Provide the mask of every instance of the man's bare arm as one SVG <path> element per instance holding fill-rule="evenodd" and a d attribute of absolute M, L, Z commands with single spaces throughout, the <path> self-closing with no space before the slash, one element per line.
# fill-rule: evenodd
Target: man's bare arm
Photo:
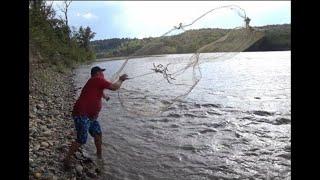
<path fill-rule="evenodd" d="M 123 81 L 119 79 L 119 80 L 114 83 L 112 83 L 108 89 L 113 90 L 111 91 L 115 91 L 118 90 L 121 86 Z"/>
<path fill-rule="evenodd" d="M 128 79 L 128 77 L 125 73 L 124 75 L 120 76 L 118 82 L 117 80 L 114 84 L 113 82 L 108 89 L 113 90 L 111 91 L 115 91 L 118 90 L 121 86 L 123 82 L 124 81 Z"/>

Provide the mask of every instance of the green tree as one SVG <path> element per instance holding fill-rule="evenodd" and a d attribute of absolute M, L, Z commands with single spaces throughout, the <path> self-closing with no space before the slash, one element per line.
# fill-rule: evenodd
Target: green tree
<path fill-rule="evenodd" d="M 41 55 L 41 59 L 59 67 L 71 67 L 75 63 L 81 63 L 89 60 L 93 60 L 95 56 L 94 52 L 89 47 L 90 40 L 94 37 L 95 33 L 91 31 L 90 27 L 85 28 L 85 29 L 81 27 L 78 32 L 76 29 L 72 29 L 68 26 L 67 19 L 61 18 L 57 18 L 55 10 L 52 8 L 52 4 L 49 4 L 42 0 L 33 0 L 29 2 L 29 42 L 31 51 Z M 65 18 L 67 18 L 67 9 L 70 5 L 70 1 L 69 4 L 66 4 L 65 11 Z"/>
<path fill-rule="evenodd" d="M 92 32 L 90 27 L 82 28 L 84 27 L 80 26 L 79 30 L 75 35 L 77 40 L 80 45 L 80 47 L 82 47 L 86 49 L 88 51 L 90 51 L 90 40 L 93 39 L 96 33 Z"/>

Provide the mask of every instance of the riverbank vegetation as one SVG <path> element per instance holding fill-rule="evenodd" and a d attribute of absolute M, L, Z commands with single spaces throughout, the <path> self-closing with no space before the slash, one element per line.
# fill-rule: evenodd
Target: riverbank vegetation
<path fill-rule="evenodd" d="M 41 61 L 45 62 L 60 70 L 72 67 L 76 64 L 91 61 L 95 59 L 95 55 L 90 46 L 90 40 L 94 38 L 95 34 L 90 27 L 84 27 L 80 26 L 77 30 L 75 27 L 70 27 L 68 23 L 67 13 L 70 2 L 65 1 L 65 5 L 62 11 L 65 13 L 65 17 L 57 16 L 56 10 L 49 4 L 42 0 L 29 1 L 29 47 L 30 53 L 37 55 Z"/>

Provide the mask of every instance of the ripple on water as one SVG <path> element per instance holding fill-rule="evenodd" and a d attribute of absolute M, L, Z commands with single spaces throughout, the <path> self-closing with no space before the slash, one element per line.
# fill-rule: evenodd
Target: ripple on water
<path fill-rule="evenodd" d="M 196 152 L 197 149 L 195 149 L 197 148 L 192 145 L 183 145 L 185 146 L 181 146 L 178 148 L 189 151 Z"/>
<path fill-rule="evenodd" d="M 244 155 L 247 156 L 258 156 L 259 154 L 255 152 L 245 152 Z"/>
<path fill-rule="evenodd" d="M 162 122 L 169 122 L 170 120 L 166 118 L 162 118 L 164 119 L 160 119 L 157 121 Z"/>
<path fill-rule="evenodd" d="M 171 104 L 171 102 L 167 100 L 161 100 L 161 104 L 162 103 L 166 105 Z"/>
<path fill-rule="evenodd" d="M 221 108 L 222 106 L 218 104 L 211 104 L 207 103 L 209 104 L 201 104 L 202 107 L 211 108 Z"/>
<path fill-rule="evenodd" d="M 180 126 L 176 124 L 173 124 L 169 126 L 172 128 L 176 128 L 180 127 Z"/>
<path fill-rule="evenodd" d="M 171 113 L 166 116 L 168 117 L 179 118 L 183 116 L 179 115 L 181 114 Z"/>
<path fill-rule="evenodd" d="M 187 137 L 192 137 L 199 136 L 201 134 L 198 132 L 192 132 L 194 133 L 190 133 L 185 136 Z"/>
<path fill-rule="evenodd" d="M 275 114 L 272 112 L 270 112 L 258 110 L 256 111 L 252 111 L 253 114 L 261 116 L 270 116 Z"/>
<path fill-rule="evenodd" d="M 210 115 L 219 115 L 219 116 L 223 114 L 213 111 L 211 110 L 206 112 Z"/>
<path fill-rule="evenodd" d="M 166 118 L 162 118 L 160 119 L 151 119 L 148 121 L 153 122 L 165 122 L 166 123 L 170 121 L 170 119 Z"/>
<path fill-rule="evenodd" d="M 184 114 L 185 117 L 194 118 L 207 118 L 208 116 L 202 114 L 198 115 L 189 113 Z"/>
<path fill-rule="evenodd" d="M 172 106 L 168 107 L 168 110 L 176 110 L 178 108 L 175 106 Z"/>
<path fill-rule="evenodd" d="M 221 122 L 219 123 L 206 123 L 205 125 L 209 127 L 218 128 L 222 128 L 226 126 L 227 124 L 227 122 Z"/>
<path fill-rule="evenodd" d="M 281 157 L 285 159 L 290 160 L 291 158 L 291 153 L 284 153 L 277 155 L 277 157 Z"/>
<path fill-rule="evenodd" d="M 199 132 L 202 134 L 213 132 L 217 132 L 217 130 L 213 129 L 206 129 Z"/>
<path fill-rule="evenodd" d="M 274 123 L 275 125 L 290 124 L 291 122 L 291 120 L 286 118 L 277 118 Z"/>

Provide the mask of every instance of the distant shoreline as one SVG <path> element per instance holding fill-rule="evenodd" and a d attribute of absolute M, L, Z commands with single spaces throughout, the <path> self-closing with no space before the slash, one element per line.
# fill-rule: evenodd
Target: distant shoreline
<path fill-rule="evenodd" d="M 111 61 L 124 60 L 129 57 L 131 56 L 122 56 L 120 57 L 113 57 L 103 58 L 99 58 L 95 60 L 94 61 L 94 62 L 98 62 Z M 134 56 L 129 59 L 133 59 L 142 58 L 151 57 L 163 57 L 169 55 L 174 55 L 172 54 L 159 54 L 157 55 L 148 55 Z M 241 51 L 244 52 L 274 52 L 279 51 L 277 52 L 286 51 L 291 51 L 291 49 L 287 50 L 278 50 L 262 51 Z M 179 55 L 188 54 L 195 54 L 193 53 L 182 53 Z M 203 54 L 209 53 L 207 52 L 205 53 L 200 53 Z M 208 52 L 210 53 L 214 53 L 216 52 Z M 239 53 L 241 53 L 240 51 Z"/>
<path fill-rule="evenodd" d="M 123 60 L 131 56 L 120 56 L 122 57 L 117 57 L 101 58 L 97 59 L 93 62 L 111 61 L 120 60 Z M 134 56 L 129 59 L 141 58 L 150 57 L 162 57 L 170 54 L 162 54 L 160 55 L 150 55 Z"/>

